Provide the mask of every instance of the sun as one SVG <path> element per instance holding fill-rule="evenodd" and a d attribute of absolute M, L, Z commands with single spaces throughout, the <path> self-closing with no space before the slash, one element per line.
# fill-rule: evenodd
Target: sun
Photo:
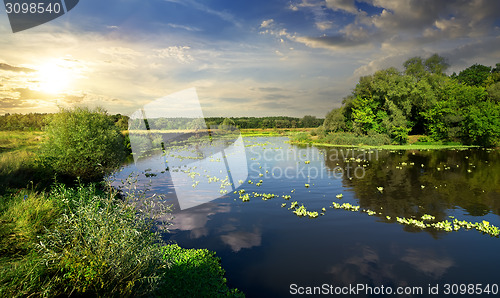
<path fill-rule="evenodd" d="M 42 92 L 52 94 L 58 94 L 66 92 L 70 89 L 72 81 L 74 75 L 72 70 L 69 66 L 62 63 L 64 61 L 53 61 L 42 65 L 38 68 L 36 82 L 36 89 Z"/>

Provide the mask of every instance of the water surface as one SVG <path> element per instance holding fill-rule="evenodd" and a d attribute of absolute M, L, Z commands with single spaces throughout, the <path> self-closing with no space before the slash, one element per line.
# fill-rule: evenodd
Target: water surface
<path fill-rule="evenodd" d="M 216 252 L 222 260 L 229 286 L 243 290 L 248 297 L 287 297 L 298 287 L 321 287 L 325 284 L 337 287 L 364 285 L 374 287 L 422 287 L 425 295 L 412 295 L 418 297 L 428 296 L 428 288 L 437 284 L 442 292 L 444 284 L 500 284 L 498 269 L 500 262 L 500 239 L 474 230 L 444 231 L 432 228 L 422 229 L 396 222 L 396 217 L 419 218 L 425 214 L 435 216 L 437 221 L 457 219 L 478 222 L 485 221 L 500 227 L 500 155 L 498 151 L 481 149 L 465 150 L 410 150 L 400 151 L 333 148 L 297 147 L 286 143 L 287 139 L 279 137 L 244 138 L 249 177 L 235 191 L 244 189 L 251 201 L 244 203 L 232 189 L 218 198 L 188 209 L 180 210 L 169 171 L 147 178 L 135 165 L 126 166 L 117 178 L 122 178 L 134 171 L 140 174 L 139 184 L 151 180 L 151 191 L 165 194 L 167 200 L 175 205 L 173 224 L 165 238 L 188 248 L 207 248 Z M 320 214 L 317 218 L 299 217 L 289 209 L 292 201 Z M 360 211 L 356 212 L 332 208 L 332 202 L 360 205 Z M 187 168 L 186 172 L 202 172 L 193 181 L 186 179 L 186 186 L 203 177 L 203 170 Z M 268 200 L 253 196 L 251 192 L 276 194 Z M 372 296 L 361 291 L 356 297 Z M 361 210 L 370 210 L 376 212 L 371 216 Z M 282 195 L 291 195 L 288 201 Z"/>

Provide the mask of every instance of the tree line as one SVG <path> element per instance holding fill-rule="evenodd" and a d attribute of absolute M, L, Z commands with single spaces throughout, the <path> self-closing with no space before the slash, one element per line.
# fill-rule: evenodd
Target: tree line
<path fill-rule="evenodd" d="M 204 127 L 213 127 L 221 125 L 231 125 L 243 129 L 278 128 L 309 128 L 318 127 L 323 124 L 324 119 L 318 118 L 314 116 L 307 115 L 301 118 L 284 116 L 268 117 L 232 117 L 228 118 L 222 117 L 206 117 L 204 123 L 201 119 L 183 118 L 151 118 L 146 121 L 140 119 L 130 122 L 131 128 L 140 129 L 196 129 Z M 55 114 L 40 113 L 18 114 L 8 114 L 0 115 L 0 131 L 41 131 L 51 120 Z M 127 130 L 129 127 L 129 117 L 125 115 L 117 114 L 113 115 L 107 115 L 115 124 L 121 130 Z"/>
<path fill-rule="evenodd" d="M 500 142 L 500 62 L 493 67 L 475 64 L 463 70 L 459 74 L 445 75 L 449 65 L 443 57 L 435 54 L 428 58 L 414 57 L 403 63 L 404 70 L 400 71 L 393 67 L 378 71 L 371 75 L 361 77 L 351 93 L 343 99 L 341 107 L 331 110 L 326 116 L 324 127 L 328 132 L 353 132 L 360 135 L 384 134 L 389 136 L 393 142 L 403 144 L 407 142 L 409 134 L 426 135 L 432 141 L 457 141 L 467 144 L 486 146 L 498 146 Z"/>

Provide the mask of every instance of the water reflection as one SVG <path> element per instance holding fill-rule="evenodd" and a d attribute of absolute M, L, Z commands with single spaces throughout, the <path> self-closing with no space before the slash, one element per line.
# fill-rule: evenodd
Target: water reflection
<path fill-rule="evenodd" d="M 480 150 L 474 150 L 394 151 L 382 150 L 378 152 L 378 159 L 374 159 L 358 162 L 347 159 L 329 160 L 326 156 L 332 155 L 331 151 L 335 151 L 339 149 L 326 149 L 325 164 L 332 171 L 339 167 L 346 169 L 363 166 L 363 175 L 350 179 L 343 179 L 345 186 L 352 188 L 356 195 L 362 208 L 374 210 L 384 210 L 383 217 L 388 216 L 392 217 L 399 216 L 414 217 L 418 218 L 424 214 L 432 214 L 439 220 L 446 219 L 451 210 L 459 208 L 462 215 L 477 216 L 483 216 L 489 213 L 500 215 L 500 168 L 499 155 L 498 151 Z M 383 192 L 378 191 L 376 187 L 383 187 Z M 359 155 L 364 151 L 359 151 L 355 153 Z"/>
<path fill-rule="evenodd" d="M 254 227 L 253 232 L 243 231 L 236 231 L 228 233 L 229 234 L 221 235 L 220 237 L 224 243 L 230 246 L 233 252 L 237 252 L 244 248 L 250 248 L 256 246 L 260 246 L 261 242 L 262 234 L 258 228 Z"/>
<path fill-rule="evenodd" d="M 398 151 L 350 150 L 343 148 L 306 148 L 287 145 L 284 138 L 246 138 L 245 142 L 250 183 L 246 181 L 238 188 L 247 194 L 258 193 L 272 193 L 278 196 L 268 200 L 252 196 L 249 202 L 242 202 L 237 193 L 229 192 L 216 200 L 184 210 L 176 208 L 170 234 L 164 236 L 184 247 L 208 248 L 215 251 L 222 260 L 230 286 L 237 287 L 245 292 L 248 297 L 288 297 L 290 284 L 295 283 L 307 286 L 319 286 L 323 283 L 338 285 L 361 283 L 377 286 L 426 286 L 430 283 L 499 283 L 497 269 L 500 259 L 500 240 L 474 231 L 443 232 L 432 228 L 423 229 L 395 223 L 394 217 L 418 218 L 424 214 L 431 214 L 438 220 L 445 220 L 452 216 L 470 221 L 488 220 L 495 225 L 500 226 L 500 156 L 498 151 L 480 150 Z M 288 208 L 293 200 L 313 211 L 326 210 L 325 215 L 314 219 L 296 216 Z M 173 187 L 167 172 L 151 179 L 151 190 L 155 192 L 171 192 Z M 377 212 L 375 216 L 330 208 L 333 202 L 348 202 Z M 288 201 L 282 198 L 284 194 L 292 196 Z"/>
<path fill-rule="evenodd" d="M 406 250 L 406 254 L 401 259 L 401 260 L 410 264 L 419 271 L 435 279 L 442 277 L 447 270 L 452 267 L 455 263 L 451 258 L 442 255 L 438 256 L 435 251 L 427 249 L 425 250 L 419 250 L 411 248 Z"/>

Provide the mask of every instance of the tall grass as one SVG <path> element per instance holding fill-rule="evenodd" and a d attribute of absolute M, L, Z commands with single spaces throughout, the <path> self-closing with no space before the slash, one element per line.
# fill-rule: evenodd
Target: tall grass
<path fill-rule="evenodd" d="M 212 253 L 205 250 L 188 250 L 165 244 L 153 220 L 149 220 L 152 210 L 159 202 L 152 203 L 152 199 L 129 193 L 123 198 L 110 188 L 104 190 L 93 184 L 79 184 L 71 188 L 61 184 L 55 184 L 50 192 L 44 193 L 22 190 L 11 196 L 0 197 L 0 297 L 53 296 L 66 296 L 75 295 L 116 297 L 141 296 L 181 296 L 195 289 L 210 296 L 241 294 L 227 288 L 219 260 Z M 191 284 L 197 284 L 197 288 L 191 288 Z"/>

